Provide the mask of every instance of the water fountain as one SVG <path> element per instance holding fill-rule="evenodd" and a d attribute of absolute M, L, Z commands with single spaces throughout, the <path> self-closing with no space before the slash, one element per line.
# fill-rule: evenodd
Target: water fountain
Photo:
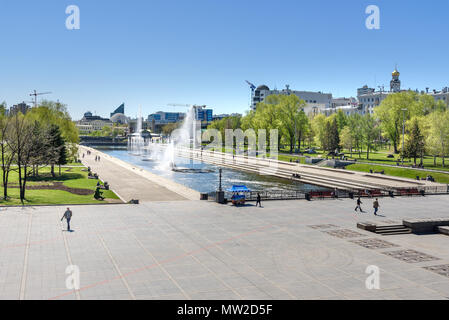
<path fill-rule="evenodd" d="M 129 134 L 128 143 L 128 149 L 131 154 L 134 155 L 138 156 L 142 155 L 148 139 L 148 134 L 144 134 L 146 133 L 142 130 L 142 126 L 141 107 L 139 110 L 139 115 L 137 118 L 136 129 L 134 133 L 130 135 Z"/>
<path fill-rule="evenodd" d="M 188 173 L 198 173 L 213 172 L 213 170 L 196 168 L 192 159 L 190 162 L 190 167 L 186 167 L 180 166 L 175 163 L 175 159 L 176 149 L 181 148 L 189 148 L 196 149 L 199 144 L 197 140 L 201 135 L 201 129 L 198 125 L 198 120 L 196 120 L 196 107 L 192 106 L 189 110 L 180 129 L 175 130 L 164 144 L 161 140 L 154 142 L 150 139 L 144 139 L 142 127 L 142 118 L 138 117 L 136 128 L 136 132 L 130 135 L 128 142 L 128 149 L 131 154 L 137 156 L 143 156 L 142 161 L 154 161 L 158 162 L 157 169 L 161 170 Z"/>

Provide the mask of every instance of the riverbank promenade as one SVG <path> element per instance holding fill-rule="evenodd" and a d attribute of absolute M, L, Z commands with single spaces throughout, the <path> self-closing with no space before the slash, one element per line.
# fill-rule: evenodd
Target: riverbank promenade
<path fill-rule="evenodd" d="M 382 236 L 356 228 L 356 223 L 364 221 L 381 222 L 401 221 L 405 218 L 449 217 L 447 210 L 449 196 L 382 198 L 379 217 L 372 215 L 372 199 L 363 199 L 362 207 L 370 213 L 354 213 L 355 203 L 348 199 L 317 201 L 280 201 L 262 202 L 262 208 L 251 205 L 236 207 L 204 201 L 180 201 L 144 202 L 138 205 L 71 206 L 73 213 L 71 224 L 73 232 L 64 231 L 65 225 L 59 221 L 66 207 L 39 207 L 9 208 L 0 210 L 0 299 L 288 299 L 447 299 L 449 295 L 449 237 L 441 234 Z M 80 288 L 76 291 L 66 288 L 68 265 L 78 267 Z M 374 265 L 379 268 L 379 289 L 367 289 L 366 282 Z"/>
<path fill-rule="evenodd" d="M 156 175 L 150 172 L 120 160 L 95 149 L 83 146 L 80 146 L 80 154 L 85 154 L 84 158 L 80 157 L 83 164 L 99 175 L 100 179 L 108 182 L 111 187 L 119 196 L 123 201 L 127 202 L 133 199 L 137 199 L 140 201 L 170 201 L 193 200 L 199 200 L 200 196 L 199 192 L 172 181 Z M 95 161 L 95 156 L 100 156 L 100 161 Z M 91 151 L 91 155 L 87 155 L 87 150 Z"/>

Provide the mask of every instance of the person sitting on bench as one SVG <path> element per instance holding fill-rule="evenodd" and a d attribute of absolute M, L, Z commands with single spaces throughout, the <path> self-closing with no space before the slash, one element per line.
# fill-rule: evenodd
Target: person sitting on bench
<path fill-rule="evenodd" d="M 101 192 L 99 187 L 97 187 L 95 192 L 94 197 L 97 200 L 102 200 L 100 201 L 104 200 L 104 197 L 102 196 L 102 192 Z"/>

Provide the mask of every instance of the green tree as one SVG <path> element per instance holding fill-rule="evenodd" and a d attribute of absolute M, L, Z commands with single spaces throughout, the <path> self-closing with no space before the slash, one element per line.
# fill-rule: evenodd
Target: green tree
<path fill-rule="evenodd" d="M 167 136 L 171 135 L 172 132 L 177 129 L 181 126 L 181 122 L 176 122 L 178 123 L 171 123 L 167 124 L 162 127 L 162 133 Z"/>
<path fill-rule="evenodd" d="M 402 122 L 407 120 L 414 116 L 419 116 L 424 115 L 427 110 L 433 108 L 429 98 L 412 91 L 407 91 L 405 92 L 401 92 L 388 95 L 376 109 L 375 107 L 375 117 L 380 120 L 382 130 L 384 134 L 390 141 L 393 145 L 395 153 L 398 153 L 398 147 L 402 130 Z M 403 109 L 406 110 L 404 113 Z"/>
<path fill-rule="evenodd" d="M 348 118 L 348 126 L 354 139 L 354 147 L 358 150 L 359 158 L 361 158 L 362 145 L 363 141 L 363 130 L 362 128 L 363 118 L 360 114 L 356 113 L 351 115 Z"/>
<path fill-rule="evenodd" d="M 356 141 L 355 140 L 354 134 L 350 127 L 348 126 L 346 126 L 341 130 L 340 135 L 340 139 L 342 146 L 346 149 L 350 151 L 350 155 L 352 158 L 353 149 L 355 145 Z"/>
<path fill-rule="evenodd" d="M 306 116 L 303 110 L 305 103 L 304 101 L 299 99 L 296 95 L 285 96 L 284 94 L 279 97 L 279 116 L 281 123 L 281 128 L 280 129 L 288 142 L 290 147 L 290 153 L 292 153 L 298 139 L 297 134 L 297 130 L 304 130 L 306 122 Z"/>
<path fill-rule="evenodd" d="M 366 114 L 362 119 L 361 126 L 362 134 L 362 138 L 366 148 L 367 159 L 369 159 L 369 154 L 371 150 L 375 150 L 375 145 L 374 141 L 379 137 L 380 129 L 377 125 L 376 121 L 370 114 Z"/>
<path fill-rule="evenodd" d="M 416 166 L 416 159 L 421 156 L 421 165 L 422 163 L 423 156 L 425 149 L 425 141 L 424 137 L 421 132 L 418 118 L 415 117 L 410 120 L 410 129 L 405 146 L 405 153 L 404 157 L 410 158 L 414 158 L 414 163 Z"/>
<path fill-rule="evenodd" d="M 17 165 L 17 169 L 19 180 L 19 189 L 20 199 L 23 205 L 25 199 L 26 185 L 28 178 L 32 173 L 32 166 L 35 162 L 35 158 L 40 156 L 41 153 L 46 151 L 37 147 L 44 145 L 41 143 L 46 138 L 41 135 L 41 131 L 37 131 L 36 128 L 38 122 L 18 112 L 10 120 L 10 125 L 7 136 L 6 142 L 9 149 L 15 154 L 15 162 Z"/>
<path fill-rule="evenodd" d="M 326 116 L 323 114 L 318 114 L 313 117 L 311 121 L 312 129 L 315 134 L 315 143 L 321 147 L 321 149 L 324 149 L 324 145 L 326 144 L 325 136 L 326 130 Z"/>
<path fill-rule="evenodd" d="M 15 152 L 9 148 L 7 143 L 8 133 L 10 129 L 11 118 L 7 116 L 4 108 L 0 108 L 0 152 L 2 168 L 2 177 L 3 195 L 3 199 L 7 201 L 8 195 L 8 187 L 9 175 L 11 171 L 11 166 L 15 158 Z"/>
<path fill-rule="evenodd" d="M 438 155 L 442 157 L 442 163 L 444 168 L 445 164 L 445 157 L 447 156 L 449 147 L 449 110 L 443 111 L 436 111 L 431 114 L 429 119 L 430 123 L 429 134 L 427 138 L 427 142 L 430 150 L 433 154 Z"/>
<path fill-rule="evenodd" d="M 326 119 L 324 138 L 323 150 L 331 152 L 333 152 L 340 149 L 340 140 L 339 136 L 338 125 L 336 117 L 330 117 Z"/>
<path fill-rule="evenodd" d="M 67 164 L 67 153 L 64 140 L 61 133 L 59 126 L 54 124 L 51 124 L 48 129 L 47 139 L 48 141 L 47 145 L 48 155 L 48 162 L 51 167 L 51 173 L 54 178 L 55 175 L 54 170 L 54 166 L 57 165 L 59 166 L 59 175 L 61 175 L 61 165 Z"/>
<path fill-rule="evenodd" d="M 348 123 L 348 118 L 342 110 L 338 110 L 338 111 L 336 114 L 336 120 L 338 125 L 338 129 L 340 133 L 347 125 Z"/>

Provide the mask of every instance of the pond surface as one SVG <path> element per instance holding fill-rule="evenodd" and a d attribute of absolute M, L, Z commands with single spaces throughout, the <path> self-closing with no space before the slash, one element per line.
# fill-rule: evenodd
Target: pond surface
<path fill-rule="evenodd" d="M 176 157 L 175 160 L 176 167 L 181 168 L 189 168 L 210 170 L 213 172 L 196 173 L 175 172 L 167 169 L 167 164 L 163 164 L 157 161 L 145 161 L 146 156 L 131 154 L 126 148 L 94 147 L 97 149 L 121 160 L 137 166 L 150 172 L 174 181 L 202 193 L 212 192 L 218 190 L 219 180 L 219 167 L 215 165 L 189 160 L 184 158 Z M 222 181 L 223 191 L 235 185 L 245 185 L 253 191 L 285 190 L 294 191 L 326 190 L 324 188 L 316 186 L 270 176 L 263 176 L 256 174 L 222 167 Z"/>

